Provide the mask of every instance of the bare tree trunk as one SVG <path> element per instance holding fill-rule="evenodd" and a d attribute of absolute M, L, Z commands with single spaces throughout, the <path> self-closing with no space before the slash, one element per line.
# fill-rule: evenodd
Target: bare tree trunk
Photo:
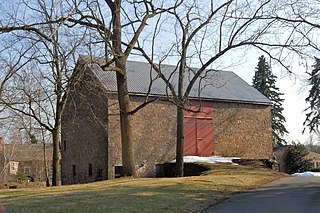
<path fill-rule="evenodd" d="M 118 93 L 118 97 L 120 112 L 121 135 L 122 149 L 122 155 L 123 175 L 126 176 L 131 176 L 136 177 L 136 174 L 134 162 L 134 150 L 132 138 L 132 128 L 129 115 L 130 108 L 129 104 L 130 104 L 128 91 L 126 77 L 120 74 L 117 74 Z"/>
<path fill-rule="evenodd" d="M 61 180 L 60 182 L 61 177 L 60 173 L 61 167 L 60 163 L 61 161 L 61 152 L 60 148 L 61 140 L 61 123 L 59 123 L 53 130 L 52 134 L 53 136 L 53 167 L 52 182 L 52 186 L 57 186 L 61 185 Z"/>
<path fill-rule="evenodd" d="M 184 111 L 182 106 L 177 105 L 177 133 L 176 160 L 176 176 L 179 177 L 183 177 L 184 170 L 183 159 L 184 138 Z"/>
<path fill-rule="evenodd" d="M 119 102 L 120 114 L 121 136 L 122 152 L 122 156 L 123 174 L 121 175 L 127 176 L 131 176 L 136 177 L 135 165 L 134 158 L 134 153 L 132 137 L 132 128 L 130 124 L 130 119 L 129 115 L 130 107 L 130 102 L 128 89 L 127 85 L 126 64 L 127 56 L 124 56 L 121 47 L 121 43 L 122 39 L 121 34 L 121 20 L 120 18 L 121 0 L 116 0 L 113 5 L 113 29 L 112 42 L 114 50 L 115 56 L 115 66 L 124 72 L 120 73 L 117 72 L 118 102 Z"/>
<path fill-rule="evenodd" d="M 43 158 L 44 162 L 44 167 L 45 175 L 46 183 L 46 187 L 50 187 L 50 184 L 48 172 L 48 168 L 46 156 L 46 145 L 44 139 L 43 140 L 43 145 L 44 159 Z"/>

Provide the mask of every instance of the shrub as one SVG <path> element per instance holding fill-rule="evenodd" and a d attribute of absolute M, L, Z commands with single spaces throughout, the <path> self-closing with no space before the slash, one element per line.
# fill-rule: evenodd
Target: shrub
<path fill-rule="evenodd" d="M 312 165 L 311 160 L 307 159 L 306 158 L 306 157 L 308 154 L 309 153 L 304 145 L 297 143 L 299 144 L 296 144 L 290 145 L 287 152 L 284 160 L 287 168 L 288 173 L 291 174 L 299 172 L 304 172 L 312 169 Z"/>
<path fill-rule="evenodd" d="M 14 182 L 22 184 L 23 183 L 24 183 L 28 182 L 28 178 L 29 179 L 27 175 L 24 173 L 20 172 L 19 171 L 14 179 Z"/>

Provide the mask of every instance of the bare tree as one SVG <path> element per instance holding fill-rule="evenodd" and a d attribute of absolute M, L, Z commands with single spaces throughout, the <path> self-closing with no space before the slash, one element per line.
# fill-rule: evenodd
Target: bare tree
<path fill-rule="evenodd" d="M 179 6 L 168 11 L 167 15 L 158 20 L 159 26 L 148 45 L 153 49 L 147 49 L 143 45 L 134 47 L 149 61 L 157 75 L 166 83 L 168 90 L 168 96 L 177 107 L 177 144 L 176 155 L 177 161 L 176 168 L 177 176 L 183 176 L 183 158 L 184 136 L 183 128 L 184 118 L 184 110 L 188 110 L 187 105 L 190 95 L 194 96 L 195 89 L 199 95 L 203 86 L 214 86 L 214 72 L 231 66 L 232 62 L 228 63 L 228 57 L 240 50 L 244 53 L 253 48 L 262 52 L 291 72 L 289 66 L 287 66 L 288 58 L 292 59 L 294 55 L 301 58 L 309 56 L 307 52 L 315 48 L 312 38 L 305 33 L 311 27 L 304 24 L 306 20 L 302 19 L 295 21 L 295 17 L 291 17 L 293 10 L 286 8 L 287 2 L 277 1 L 237 1 L 233 0 L 223 1 L 210 1 L 184 0 Z M 162 69 L 161 64 L 165 62 L 170 63 L 176 63 L 176 69 L 169 73 Z M 178 74 L 177 78 L 171 77 Z M 176 82 L 171 81 L 178 78 Z"/>
<path fill-rule="evenodd" d="M 100 65 L 105 71 L 115 71 L 117 76 L 118 98 L 120 109 L 123 172 L 127 176 L 135 176 L 131 131 L 130 116 L 135 110 L 130 108 L 130 100 L 127 84 L 126 62 L 130 55 L 138 54 L 146 59 L 152 66 L 159 78 L 163 79 L 168 88 L 168 96 L 173 103 L 177 105 L 177 176 L 183 176 L 183 113 L 186 108 L 187 101 L 194 88 L 201 86 L 201 82 L 212 79 L 211 72 L 227 66 L 224 60 L 236 50 L 240 49 L 244 52 L 251 48 L 258 49 L 290 71 L 286 64 L 286 59 L 295 54 L 302 56 L 308 55 L 307 46 L 317 50 L 317 45 L 309 34 L 318 26 L 306 16 L 311 15 L 316 18 L 316 13 L 300 11 L 295 5 L 302 2 L 298 0 L 292 2 L 271 0 L 261 1 L 234 0 L 218 1 L 209 0 L 205 2 L 194 0 L 165 1 L 161 2 L 128 0 L 84 1 L 73 1 L 59 2 L 62 7 L 53 7 L 57 2 L 47 2 L 43 0 L 37 0 L 35 4 L 21 3 L 31 12 L 45 18 L 42 22 L 33 17 L 27 20 L 18 20 L 17 15 L 12 15 L 8 21 L 0 21 L 0 32 L 12 33 L 14 37 L 29 43 L 29 47 L 34 51 L 22 59 L 39 62 L 37 64 L 27 63 L 39 70 L 50 70 L 51 76 L 46 72 L 40 72 L 47 84 L 55 85 L 53 90 L 43 92 L 51 98 L 43 99 L 43 103 L 49 103 L 54 120 L 51 126 L 43 120 L 49 121 L 49 116 L 37 117 L 32 109 L 37 98 L 29 94 L 28 101 L 4 101 L 12 108 L 31 116 L 47 129 L 52 132 L 54 144 L 54 185 L 58 184 L 59 176 L 58 170 L 59 166 L 61 116 L 66 102 L 70 82 L 76 82 L 76 76 L 67 75 L 70 69 L 69 62 L 81 42 L 65 42 L 61 37 L 66 34 L 68 26 L 80 31 L 84 29 L 76 26 L 85 26 L 97 33 L 92 43 L 105 46 L 103 53 L 105 58 L 105 63 Z M 176 64 L 176 69 L 171 73 L 166 73 L 160 68 L 163 62 L 172 62 Z M 29 112 L 17 107 L 19 103 L 27 104 Z M 172 82 L 171 75 L 178 75 L 178 82 Z M 22 35 L 14 32 L 24 32 Z M 27 94 L 24 88 L 21 92 Z M 83 40 L 77 37 L 76 41 Z M 85 30 L 81 36 L 85 36 Z M 16 76 L 22 79 L 20 74 Z M 66 8 L 60 10 L 56 8 Z"/>
<path fill-rule="evenodd" d="M 53 170 L 52 185 L 56 186 L 60 184 L 60 165 L 61 155 L 60 151 L 61 137 L 61 118 L 69 93 L 71 89 L 68 85 L 74 85 L 78 79 L 78 75 L 72 75 L 73 70 L 77 56 L 76 52 L 80 47 L 86 35 L 86 29 L 76 29 L 76 33 L 71 33 L 64 24 L 65 20 L 72 16 L 75 10 L 63 1 L 52 1 L 38 0 L 28 2 L 19 0 L 16 8 L 13 3 L 11 4 L 7 3 L 8 7 L 0 24 L 0 36 L 9 41 L 16 41 L 2 46 L 4 50 L 1 55 L 3 59 L 16 52 L 20 60 L 16 60 L 16 64 L 9 64 L 13 67 L 7 76 L 7 80 L 3 84 L 1 100 L 6 106 L 15 111 L 30 117 L 36 121 L 47 131 L 51 132 L 53 143 Z"/>
<path fill-rule="evenodd" d="M 5 34 L 11 34 L 15 37 L 28 42 L 32 41 L 32 55 L 29 51 L 26 58 L 30 61 L 28 70 L 39 70 L 39 74 L 44 82 L 34 82 L 43 87 L 41 92 L 32 91 L 33 86 L 21 84 L 30 88 L 19 88 L 20 84 L 14 83 L 9 86 L 8 92 L 15 90 L 20 91 L 19 95 L 11 93 L 7 98 L 2 98 L 3 102 L 8 106 L 35 119 L 47 130 L 52 132 L 54 145 L 53 152 L 53 185 L 58 185 L 59 181 L 61 115 L 64 109 L 69 89 L 68 85 L 75 82 L 76 76 L 68 76 L 70 68 L 69 62 L 80 43 L 72 42 L 69 48 L 65 49 L 66 38 L 62 36 L 67 32 L 66 28 L 73 28 L 73 32 L 82 29 L 79 25 L 96 30 L 101 38 L 90 42 L 98 45 L 102 42 L 105 46 L 105 63 L 101 65 L 105 71 L 116 71 L 118 88 L 118 97 L 120 109 L 121 133 L 123 165 L 123 172 L 125 176 L 136 176 L 131 132 L 130 115 L 136 111 L 130 109 L 129 93 L 127 87 L 126 62 L 132 50 L 146 26 L 149 19 L 164 11 L 163 7 L 156 8 L 151 1 L 127 1 L 125 8 L 120 0 L 108 1 L 101 5 L 99 1 L 72 1 L 65 3 L 59 1 L 61 8 L 67 5 L 67 9 L 56 9 L 55 2 L 48 2 L 44 0 L 38 0 L 34 2 L 22 2 L 23 7 L 27 8 L 27 16 L 32 13 L 40 15 L 44 20 L 38 21 L 35 16 L 27 20 L 17 20 L 18 14 L 9 17 L 15 17 L 14 22 L 1 22 L 0 33 Z M 123 38 L 122 31 L 132 27 L 133 36 L 127 36 L 128 46 L 123 46 Z M 27 72 L 18 72 L 13 82 L 23 82 Z M 41 109 L 41 116 L 36 116 L 37 112 L 34 107 Z M 44 113 L 44 105 L 49 106 L 49 113 Z M 109 8 L 109 16 L 104 9 Z M 53 87 L 43 86 L 50 83 Z M 51 72 L 46 72 L 47 68 L 51 69 Z M 131 15 L 127 12 L 130 7 Z M 107 57 L 110 52 L 112 57 Z M 31 76 L 36 77 L 33 72 Z M 36 98 L 33 94 L 38 94 Z M 49 97 L 48 99 L 42 97 Z"/>
<path fill-rule="evenodd" d="M 130 115 L 134 114 L 139 109 L 150 102 L 147 101 L 136 109 L 131 109 L 129 93 L 127 83 L 127 74 L 126 63 L 134 48 L 140 40 L 146 39 L 145 31 L 148 21 L 152 18 L 178 5 L 180 1 L 166 5 L 163 1 L 156 4 L 151 1 L 136 1 L 106 0 L 104 4 L 97 1 L 87 1 L 83 9 L 79 8 L 77 10 L 79 17 L 77 20 L 68 20 L 71 22 L 94 29 L 100 34 L 101 40 L 105 45 L 105 63 L 99 65 L 106 71 L 115 71 L 117 80 L 118 99 L 120 111 L 120 119 L 122 154 L 123 176 L 136 176 L 132 135 L 132 129 Z M 108 8 L 110 15 L 104 15 L 105 12 L 104 8 Z"/>
<path fill-rule="evenodd" d="M 0 137 L 3 143 L 1 148 L 0 148 L 2 156 L 0 156 L 2 159 L 2 170 L 0 170 L 0 176 L 2 180 L 6 181 L 10 167 L 10 162 L 17 154 L 18 149 L 19 151 L 19 145 L 20 145 L 29 141 L 29 137 L 22 131 L 21 132 L 21 127 L 25 126 L 26 124 L 23 119 L 23 116 L 14 112 L 15 111 L 7 112 L 7 108 L 6 110 L 6 114 L 9 115 L 1 121 L 4 122 L 8 125 L 2 125 L 2 136 L 4 137 Z M 4 139 L 4 138 L 8 139 L 6 143 Z"/>

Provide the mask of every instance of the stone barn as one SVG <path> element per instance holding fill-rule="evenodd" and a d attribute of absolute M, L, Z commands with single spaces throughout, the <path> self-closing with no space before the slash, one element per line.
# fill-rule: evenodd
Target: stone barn
<path fill-rule="evenodd" d="M 268 99 L 248 84 L 233 72 L 221 71 L 213 71 L 197 82 L 190 95 L 188 106 L 190 110 L 185 112 L 185 140 L 184 155 L 211 156 L 211 155 L 239 157 L 245 159 L 271 159 L 272 153 L 271 104 Z M 103 71 L 97 64 L 81 59 L 78 63 L 75 72 L 81 73 L 81 81 L 74 85 L 70 94 L 62 120 L 62 184 L 82 183 L 115 178 L 121 171 L 121 158 L 120 127 L 115 73 Z M 170 102 L 170 93 L 163 81 L 156 76 L 148 63 L 127 61 L 128 84 L 132 110 L 149 100 L 156 100 L 142 108 L 131 117 L 132 121 L 136 166 L 138 175 L 142 177 L 156 177 L 156 165 L 170 161 L 175 158 L 176 135 L 176 106 Z M 166 73 L 170 73 L 177 67 L 165 64 L 161 69 Z M 176 82 L 177 78 L 173 73 L 171 77 L 172 82 Z"/>

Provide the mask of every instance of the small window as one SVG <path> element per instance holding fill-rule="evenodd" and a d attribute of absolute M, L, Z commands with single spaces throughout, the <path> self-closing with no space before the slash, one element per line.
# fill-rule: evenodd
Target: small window
<path fill-rule="evenodd" d="M 66 141 L 65 139 L 63 142 L 63 150 L 66 151 L 67 146 Z"/>
<path fill-rule="evenodd" d="M 89 163 L 88 172 L 89 176 L 92 176 L 92 165 L 93 164 Z"/>
<path fill-rule="evenodd" d="M 76 165 L 73 165 L 73 177 L 77 176 L 76 175 Z"/>
<path fill-rule="evenodd" d="M 25 166 L 24 169 L 24 174 L 29 175 L 30 175 L 30 166 Z"/>

